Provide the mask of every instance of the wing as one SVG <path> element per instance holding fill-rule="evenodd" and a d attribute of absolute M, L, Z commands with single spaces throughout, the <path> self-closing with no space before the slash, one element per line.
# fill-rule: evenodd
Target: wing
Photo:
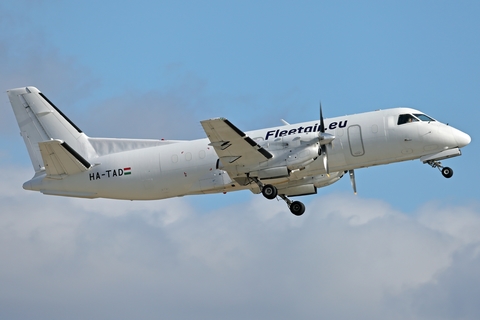
<path fill-rule="evenodd" d="M 40 151 L 48 178 L 58 178 L 64 175 L 71 175 L 86 171 L 91 167 L 91 164 L 74 150 L 65 142 L 58 140 L 49 140 L 51 141 L 40 142 L 39 145 Z"/>
<path fill-rule="evenodd" d="M 201 123 L 210 141 L 210 145 L 213 146 L 223 165 L 248 166 L 257 165 L 260 163 L 272 158 L 272 154 L 259 145 L 252 139 L 234 125 L 228 120 L 224 118 L 218 118 L 201 121 Z"/>

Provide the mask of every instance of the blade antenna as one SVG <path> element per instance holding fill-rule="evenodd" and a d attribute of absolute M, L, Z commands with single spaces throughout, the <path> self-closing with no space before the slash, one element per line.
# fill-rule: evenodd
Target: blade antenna
<path fill-rule="evenodd" d="M 353 170 L 349 170 L 350 179 L 353 190 L 355 195 L 357 194 L 357 192 L 355 178 L 354 170 L 352 169 Z"/>

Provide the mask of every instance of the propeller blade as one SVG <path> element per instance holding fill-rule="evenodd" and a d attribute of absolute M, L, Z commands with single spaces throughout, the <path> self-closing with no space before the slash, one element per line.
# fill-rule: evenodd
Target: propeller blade
<path fill-rule="evenodd" d="M 322 144 L 321 142 L 324 138 L 323 134 L 325 133 L 325 128 L 323 116 L 322 105 L 320 100 L 320 120 L 319 135 L 318 140 L 319 138 L 319 143 L 318 154 L 323 156 L 323 164 L 328 177 L 329 175 L 329 170 L 328 161 L 327 148 L 326 144 Z"/>
<path fill-rule="evenodd" d="M 353 169 L 351 170 L 349 170 L 350 179 L 353 190 L 355 195 L 357 194 L 355 178 L 354 171 Z"/>
<path fill-rule="evenodd" d="M 323 117 L 322 108 L 321 101 L 320 103 L 320 127 L 319 129 L 321 133 L 324 133 L 325 131 L 324 121 Z"/>
<path fill-rule="evenodd" d="M 321 142 L 322 138 L 322 134 L 325 131 L 323 118 L 322 107 L 321 100 L 320 103 L 320 123 L 318 137 L 319 142 L 318 153 L 319 156 L 322 155 L 322 152 L 324 150 L 320 142 Z M 324 165 L 325 163 L 326 159 L 325 161 L 324 159 Z M 323 152 L 324 155 L 326 153 L 324 152 Z"/>
<path fill-rule="evenodd" d="M 327 146 L 325 145 L 321 145 L 321 149 L 323 157 L 323 163 L 325 170 L 327 174 L 328 177 L 329 175 L 328 156 L 327 153 Z"/>

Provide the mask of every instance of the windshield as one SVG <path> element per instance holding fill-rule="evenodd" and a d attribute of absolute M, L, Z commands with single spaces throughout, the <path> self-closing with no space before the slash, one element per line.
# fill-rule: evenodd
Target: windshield
<path fill-rule="evenodd" d="M 414 116 L 415 116 L 422 121 L 435 121 L 435 120 L 424 114 L 414 114 Z"/>
<path fill-rule="evenodd" d="M 419 121 L 419 120 L 412 115 L 410 114 L 404 114 L 399 116 L 397 124 L 399 125 L 407 123 Z"/>
<path fill-rule="evenodd" d="M 407 123 L 422 121 L 428 121 L 426 122 L 434 121 L 436 121 L 435 120 L 424 114 L 401 114 L 403 115 L 399 115 L 399 116 L 397 124 L 400 125 Z"/>

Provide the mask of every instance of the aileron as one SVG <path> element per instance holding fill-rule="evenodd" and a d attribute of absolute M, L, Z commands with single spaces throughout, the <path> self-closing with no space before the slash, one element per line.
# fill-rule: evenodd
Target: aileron
<path fill-rule="evenodd" d="M 229 121 L 223 118 L 217 118 L 208 120 L 200 121 L 210 141 L 209 145 L 213 146 L 217 154 L 224 164 L 232 164 L 245 166 L 254 165 L 271 159 L 273 155 L 257 143 Z"/>

